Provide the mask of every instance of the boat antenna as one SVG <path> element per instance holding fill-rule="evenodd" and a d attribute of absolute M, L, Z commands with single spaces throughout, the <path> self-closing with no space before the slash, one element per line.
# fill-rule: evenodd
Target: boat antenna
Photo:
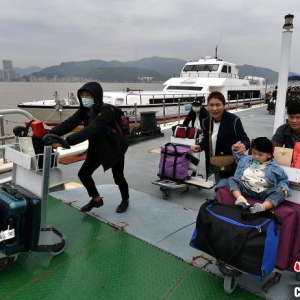
<path fill-rule="evenodd" d="M 222 39 L 223 31 L 222 31 L 219 42 L 218 43 L 215 49 L 215 59 L 217 60 L 218 59 L 217 50 L 220 44 Z"/>

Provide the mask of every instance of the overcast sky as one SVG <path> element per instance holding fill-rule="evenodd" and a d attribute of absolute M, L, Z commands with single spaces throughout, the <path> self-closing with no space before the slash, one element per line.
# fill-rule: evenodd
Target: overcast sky
<path fill-rule="evenodd" d="M 70 61 L 82 61 L 92 59 L 130 61 L 153 56 L 182 59 L 187 61 L 197 60 L 201 57 L 214 54 L 215 46 L 218 46 L 219 58 L 241 65 L 246 64 L 269 68 L 275 71 L 279 71 L 284 15 L 291 14 L 295 15 L 290 60 L 290 71 L 300 72 L 300 0 L 294 0 L 107 0 L 0 0 L 0 60 L 8 59 L 13 61 L 13 66 L 22 68 L 32 66 L 46 67 Z"/>

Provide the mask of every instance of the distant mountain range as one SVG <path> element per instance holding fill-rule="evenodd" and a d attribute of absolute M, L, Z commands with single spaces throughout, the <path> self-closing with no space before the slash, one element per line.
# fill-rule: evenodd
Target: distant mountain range
<path fill-rule="evenodd" d="M 77 62 L 64 62 L 59 65 L 51 66 L 43 69 L 35 66 L 28 68 L 14 68 L 16 73 L 24 80 L 33 80 L 33 78 L 42 78 L 45 80 L 53 80 L 54 76 L 58 80 L 69 78 L 85 80 L 98 80 L 104 82 L 123 82 L 156 81 L 164 81 L 179 74 L 186 61 L 179 59 L 156 57 L 145 58 L 134 61 L 122 62 L 115 60 L 110 61 L 96 60 L 92 60 Z M 249 75 L 266 78 L 268 84 L 275 84 L 278 80 L 278 73 L 270 69 L 248 65 L 237 65 L 240 77 L 243 77 Z"/>

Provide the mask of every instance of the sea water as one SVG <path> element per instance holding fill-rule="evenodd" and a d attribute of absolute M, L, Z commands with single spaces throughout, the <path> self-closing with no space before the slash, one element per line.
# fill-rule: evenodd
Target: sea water
<path fill-rule="evenodd" d="M 54 99 L 54 93 L 57 92 L 60 99 L 67 98 L 69 93 L 72 92 L 76 95 L 79 88 L 81 88 L 84 83 L 76 82 L 69 83 L 65 82 L 13 82 L 0 82 L 0 110 L 7 109 L 18 109 L 17 105 L 22 102 L 38 100 Z M 100 83 L 105 91 L 122 91 L 128 88 L 137 90 L 152 91 L 156 90 L 160 91 L 164 88 L 162 83 Z M 5 134 L 12 134 L 12 129 L 16 126 L 24 126 L 25 116 L 14 114 L 12 115 L 3 115 Z"/>

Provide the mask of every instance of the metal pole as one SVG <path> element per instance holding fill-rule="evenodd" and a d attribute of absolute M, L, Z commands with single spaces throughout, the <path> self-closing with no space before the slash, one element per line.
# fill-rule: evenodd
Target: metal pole
<path fill-rule="evenodd" d="M 274 134 L 279 126 L 285 123 L 285 108 L 286 96 L 288 76 L 290 56 L 292 39 L 292 31 L 288 30 L 284 30 L 282 34 L 281 55 L 280 62 L 280 66 L 278 80 L 278 84 L 276 104 L 275 118 L 274 122 L 273 132 Z"/>
<path fill-rule="evenodd" d="M 4 128 L 3 115 L 0 115 L 0 121 L 1 133 L 1 137 L 4 137 Z M 7 161 L 5 157 L 5 151 L 2 151 L 3 159 L 3 163 L 6 163 Z M 2 145 L 5 145 L 5 140 L 2 140 Z"/>
<path fill-rule="evenodd" d="M 3 109 L 1 110 L 0 111 L 0 115 L 9 114 L 21 114 L 27 117 L 28 119 L 33 120 L 34 120 L 34 117 L 28 112 L 24 110 L 20 109 Z"/>
<path fill-rule="evenodd" d="M 164 125 L 166 125 L 166 121 L 165 108 L 165 99 L 163 101 L 163 113 L 164 121 Z M 165 98 L 165 96 L 163 97 Z"/>
<path fill-rule="evenodd" d="M 181 102 L 179 98 L 178 103 L 178 123 L 180 123 L 180 104 Z"/>
<path fill-rule="evenodd" d="M 51 156 L 52 148 L 51 146 L 46 146 L 45 148 L 44 146 L 43 161 L 42 179 L 41 194 L 41 203 L 42 207 L 41 210 L 41 227 L 45 227 L 47 219 L 48 199 L 50 180 Z"/>
<path fill-rule="evenodd" d="M 134 112 L 135 119 L 135 123 L 137 126 L 137 103 L 134 103 L 134 108 L 135 114 Z"/>

